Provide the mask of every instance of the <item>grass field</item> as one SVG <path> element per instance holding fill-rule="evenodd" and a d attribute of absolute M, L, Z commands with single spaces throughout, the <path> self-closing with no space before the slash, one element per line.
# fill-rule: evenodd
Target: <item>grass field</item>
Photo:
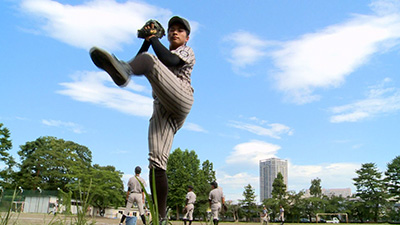
<path fill-rule="evenodd" d="M 76 216 L 69 216 L 59 215 L 55 216 L 46 214 L 21 213 L 15 213 L 11 215 L 11 219 L 8 224 L 13 225 L 51 225 L 49 224 L 56 225 L 71 225 L 76 224 Z M 88 224 L 92 224 L 93 221 L 95 225 L 119 225 L 119 219 L 115 218 L 94 217 L 96 218 L 87 217 Z M 241 222 L 237 223 L 229 222 L 221 222 L 220 225 L 238 224 L 243 225 L 260 225 L 260 223 L 251 223 Z M 183 221 L 171 221 L 173 225 L 183 225 Z M 196 221 L 191 224 L 194 225 L 206 225 L 206 222 L 200 222 Z M 301 223 L 300 225 L 315 225 L 315 223 Z M 269 223 L 269 225 L 280 225 L 280 223 Z M 140 219 L 136 225 L 142 225 Z M 378 224 L 368 223 L 368 225 L 378 225 Z M 285 225 L 289 225 L 294 223 L 285 223 Z M 353 223 L 352 223 L 352 225 L 362 225 Z M 378 223 L 381 225 L 385 225 L 385 223 Z"/>

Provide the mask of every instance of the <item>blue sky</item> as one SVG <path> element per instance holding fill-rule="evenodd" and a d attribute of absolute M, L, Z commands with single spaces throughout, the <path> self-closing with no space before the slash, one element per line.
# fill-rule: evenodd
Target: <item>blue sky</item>
<path fill-rule="evenodd" d="M 1 52 L 0 83 L 1 107 L 0 122 L 10 129 L 14 147 L 11 153 L 16 157 L 20 146 L 41 136 L 53 136 L 88 146 L 93 154 L 93 164 L 112 165 L 124 173 L 124 181 L 131 176 L 136 165 L 148 168 L 147 128 L 152 109 L 151 89 L 146 79 L 135 77 L 126 88 L 116 87 L 107 74 L 96 68 L 89 58 L 88 50 L 93 46 L 101 47 L 128 61 L 135 55 L 143 40 L 136 38 L 136 31 L 150 18 L 156 19 L 165 25 L 171 16 L 178 15 L 188 19 L 192 27 L 189 43 L 196 55 L 196 63 L 192 76 L 192 84 L 195 90 L 195 103 L 185 125 L 176 135 L 173 148 L 195 150 L 201 161 L 208 159 L 214 163 L 218 182 L 223 188 L 227 199 L 233 200 L 242 199 L 243 187 L 250 183 L 259 195 L 259 160 L 272 157 L 287 159 L 289 163 L 289 190 L 297 191 L 309 188 L 311 179 L 321 178 L 323 188 L 354 188 L 352 180 L 362 163 L 374 162 L 382 172 L 386 169 L 386 164 L 399 155 L 400 67 L 400 1 L 317 1 L 266 1 L 262 0 L 242 1 L 148 1 L 80 0 L 66 1 L 44 0 L 5 0 L 0 3 Z M 142 175 L 147 178 L 149 172 L 145 169 Z M 162 42 L 167 45 L 167 40 L 163 37 Z"/>

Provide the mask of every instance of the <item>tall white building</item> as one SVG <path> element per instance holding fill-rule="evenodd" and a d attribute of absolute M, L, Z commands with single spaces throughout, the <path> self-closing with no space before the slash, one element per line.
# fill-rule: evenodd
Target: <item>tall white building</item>
<path fill-rule="evenodd" d="M 260 160 L 260 199 L 261 203 L 264 199 L 272 198 L 272 189 L 273 189 L 272 185 L 279 172 L 283 175 L 284 182 L 287 188 L 288 182 L 288 167 L 287 160 L 283 160 L 276 158 L 270 158 L 268 159 Z"/>

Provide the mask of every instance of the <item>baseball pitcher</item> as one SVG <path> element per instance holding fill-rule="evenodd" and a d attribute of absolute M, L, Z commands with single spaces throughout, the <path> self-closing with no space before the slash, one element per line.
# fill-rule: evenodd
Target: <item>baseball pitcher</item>
<path fill-rule="evenodd" d="M 192 48 L 186 45 L 189 39 L 189 35 L 191 30 L 189 23 L 186 19 L 176 16 L 169 19 L 168 26 L 167 35 L 169 43 L 169 48 L 164 47 L 159 40 L 163 35 L 164 30 L 160 24 L 153 21 L 148 21 L 138 33 L 138 38 L 144 38 L 143 43 L 137 55 L 131 60 L 127 62 L 121 61 L 100 48 L 94 47 L 90 50 L 90 55 L 95 65 L 107 72 L 118 86 L 123 87 L 127 85 L 131 76 L 145 76 L 149 82 L 152 88 L 154 101 L 153 104 L 153 114 L 150 120 L 148 133 L 150 180 L 151 192 L 155 185 L 161 225 L 166 218 L 166 206 L 168 190 L 168 185 L 166 171 L 169 154 L 175 134 L 183 125 L 185 120 L 191 109 L 194 100 L 193 95 L 193 89 L 191 85 L 191 74 L 195 61 L 195 56 Z M 154 49 L 155 55 L 148 53 L 150 46 Z M 152 184 L 153 170 L 154 168 L 155 184 Z"/>

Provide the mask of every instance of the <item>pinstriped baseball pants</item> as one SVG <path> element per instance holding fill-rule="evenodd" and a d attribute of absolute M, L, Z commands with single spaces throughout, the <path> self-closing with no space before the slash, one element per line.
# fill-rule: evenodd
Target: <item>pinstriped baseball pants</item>
<path fill-rule="evenodd" d="M 136 75 L 144 75 L 149 81 L 153 91 L 153 113 L 150 121 L 148 133 L 149 154 L 150 168 L 159 168 L 166 171 L 169 154 L 172 146 L 174 135 L 183 125 L 185 120 L 191 109 L 193 102 L 193 90 L 189 82 L 183 79 L 179 78 L 173 73 L 154 55 L 145 52 L 136 56 L 133 60 L 129 62 L 132 68 L 132 72 Z"/>

